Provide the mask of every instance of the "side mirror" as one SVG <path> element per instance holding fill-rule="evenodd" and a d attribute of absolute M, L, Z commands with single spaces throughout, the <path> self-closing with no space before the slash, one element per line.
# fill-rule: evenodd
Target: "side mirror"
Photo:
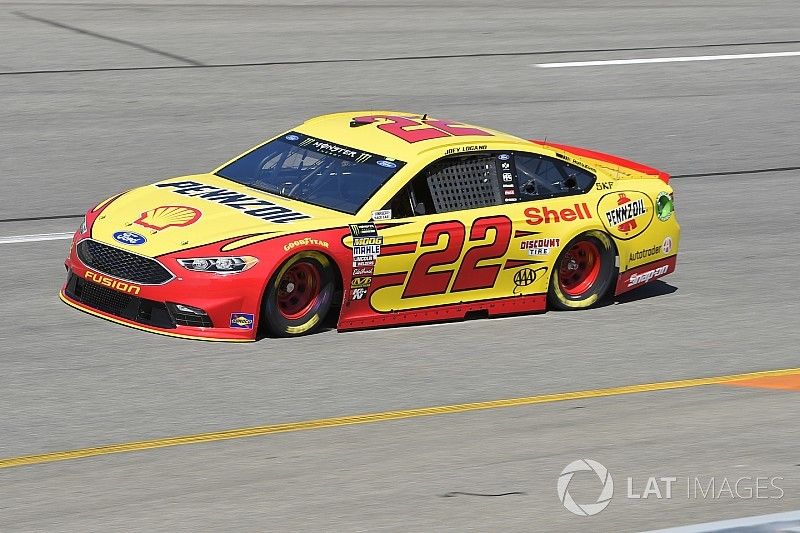
<path fill-rule="evenodd" d="M 415 206 L 414 209 L 414 213 L 417 215 L 424 215 L 426 214 L 426 210 L 425 206 L 422 202 L 418 202 Z"/>

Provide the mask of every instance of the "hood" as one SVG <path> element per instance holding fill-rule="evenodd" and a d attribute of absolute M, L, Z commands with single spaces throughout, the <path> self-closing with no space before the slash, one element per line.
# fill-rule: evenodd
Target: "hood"
<path fill-rule="evenodd" d="M 277 235 L 324 228 L 347 222 L 349 215 L 266 193 L 211 174 L 201 174 L 167 180 L 128 191 L 102 206 L 102 210 L 92 224 L 91 235 L 93 239 L 143 255 L 152 257 L 241 236 L 273 232 Z"/>

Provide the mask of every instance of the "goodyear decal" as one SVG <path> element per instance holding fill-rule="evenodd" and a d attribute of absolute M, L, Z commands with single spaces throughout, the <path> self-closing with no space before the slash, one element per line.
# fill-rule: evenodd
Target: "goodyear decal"
<path fill-rule="evenodd" d="M 620 240 L 626 240 L 634 238 L 644 232 L 650 224 L 654 215 L 654 206 L 650 197 L 639 191 L 620 191 L 606 194 L 600 200 L 598 204 L 598 213 L 604 225 L 611 235 Z"/>
<path fill-rule="evenodd" d="M 162 183 L 154 185 L 160 188 L 172 188 L 174 193 L 200 198 L 221 204 L 231 208 L 242 210 L 245 214 L 276 223 L 285 223 L 303 219 L 310 218 L 310 216 L 276 204 L 267 200 L 257 198 L 235 191 L 191 181 L 178 181 L 180 182 Z"/>

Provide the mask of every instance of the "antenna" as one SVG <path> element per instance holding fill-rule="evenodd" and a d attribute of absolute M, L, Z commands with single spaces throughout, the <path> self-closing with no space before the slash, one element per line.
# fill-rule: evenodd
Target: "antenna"
<path fill-rule="evenodd" d="M 423 121 L 427 119 L 428 115 L 427 113 L 423 114 L 421 121 L 422 120 Z"/>

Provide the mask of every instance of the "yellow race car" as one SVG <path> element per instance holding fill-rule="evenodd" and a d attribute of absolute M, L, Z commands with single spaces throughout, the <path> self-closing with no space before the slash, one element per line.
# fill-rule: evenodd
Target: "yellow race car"
<path fill-rule="evenodd" d="M 332 114 L 315 118 L 256 147 L 210 173 L 170 179 L 122 193 L 90 209 L 75 236 L 66 263 L 68 275 L 60 297 L 71 306 L 118 323 L 168 335 L 209 340 L 254 341 L 260 331 L 283 337 L 313 332 L 336 307 L 340 330 L 542 311 L 548 306 L 564 310 L 590 307 L 608 294 L 620 294 L 675 271 L 680 234 L 667 173 L 607 154 L 549 142 L 527 140 L 485 128 L 410 113 L 377 111 Z"/>

